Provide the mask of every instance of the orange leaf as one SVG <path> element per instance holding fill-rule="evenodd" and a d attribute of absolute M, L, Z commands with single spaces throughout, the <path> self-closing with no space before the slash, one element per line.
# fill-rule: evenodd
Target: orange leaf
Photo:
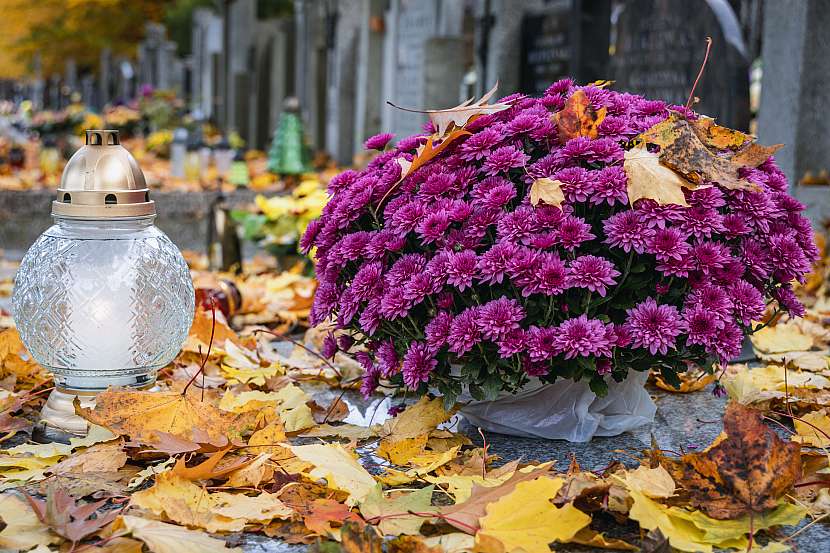
<path fill-rule="evenodd" d="M 172 470 L 172 474 L 187 480 L 206 480 L 219 478 L 232 472 L 250 463 L 254 458 L 240 458 L 221 468 L 217 468 L 219 463 L 230 450 L 231 446 L 213 453 L 208 459 L 193 467 L 187 467 L 183 458 L 178 459 Z"/>
<path fill-rule="evenodd" d="M 573 93 L 568 99 L 563 109 L 551 116 L 551 120 L 557 127 L 560 139 L 563 142 L 578 137 L 596 138 L 598 134 L 598 127 L 607 115 L 607 108 L 603 107 L 598 110 L 594 110 L 585 92 L 580 89 Z"/>

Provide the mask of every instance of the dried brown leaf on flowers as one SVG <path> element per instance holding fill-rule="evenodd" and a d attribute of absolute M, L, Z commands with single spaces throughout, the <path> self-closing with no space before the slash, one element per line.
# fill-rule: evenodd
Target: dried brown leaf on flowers
<path fill-rule="evenodd" d="M 26 498 L 40 521 L 49 527 L 52 531 L 75 544 L 109 524 L 120 514 L 120 510 L 111 510 L 107 512 L 96 512 L 106 504 L 107 500 L 84 504 L 78 503 L 64 490 L 53 485 L 48 491 L 44 501 L 28 495 Z"/>
<path fill-rule="evenodd" d="M 197 465 L 192 467 L 187 467 L 184 458 L 179 458 L 171 471 L 175 475 L 187 480 L 202 480 L 219 479 L 249 464 L 253 458 L 237 458 L 221 467 L 219 465 L 225 456 L 232 449 L 229 447 L 213 453 L 208 459 Z"/>
<path fill-rule="evenodd" d="M 706 137 L 711 133 L 705 129 L 696 133 L 697 121 L 691 121 L 674 111 L 667 119 L 655 125 L 640 135 L 644 141 L 661 146 L 659 157 L 660 162 L 681 174 L 693 183 L 715 182 L 725 188 L 732 190 L 754 190 L 758 187 L 738 175 L 742 167 L 757 167 L 783 145 L 776 145 L 767 147 L 751 143 L 734 153 L 730 150 L 723 151 L 708 145 L 700 138 L 699 133 Z"/>
<path fill-rule="evenodd" d="M 398 183 L 418 169 L 436 157 L 454 141 L 463 136 L 473 134 L 462 128 L 457 128 L 438 140 L 434 135 L 429 137 L 426 142 L 417 149 L 415 156 L 411 161 L 401 157 L 396 160 L 401 167 L 401 176 Z M 387 194 L 393 190 L 393 186 Z M 383 203 L 382 199 L 379 205 Z"/>
<path fill-rule="evenodd" d="M 498 82 L 492 88 L 477 101 L 473 103 L 472 98 L 453 108 L 434 110 L 427 110 L 428 117 L 435 127 L 437 136 L 442 137 L 454 129 L 462 128 L 479 116 L 496 113 L 508 109 L 511 105 L 504 103 L 488 104 L 489 99 L 494 95 L 498 87 Z"/>
<path fill-rule="evenodd" d="M 639 146 L 626 151 L 624 155 L 624 169 L 628 178 L 627 193 L 630 205 L 634 205 L 638 199 L 652 199 L 659 205 L 672 205 L 688 206 L 683 189 L 694 190 L 697 186 L 682 177 L 677 173 L 665 165 L 661 163 L 658 154 L 648 151 L 645 147 Z"/>
<path fill-rule="evenodd" d="M 716 124 L 714 118 L 702 116 L 689 123 L 696 136 L 709 147 L 721 150 L 729 149 L 735 151 L 740 149 L 743 145 L 752 140 L 751 136 L 739 131 L 725 127 Z"/>
<path fill-rule="evenodd" d="M 597 138 L 599 126 L 605 118 L 607 113 L 606 107 L 595 110 L 585 92 L 580 89 L 573 93 L 567 100 L 563 109 L 552 115 L 551 120 L 557 127 L 559 139 L 563 143 L 574 138 L 580 137 Z"/>
<path fill-rule="evenodd" d="M 192 392 L 186 395 L 175 392 L 154 392 L 111 388 L 97 395 L 95 409 L 86 409 L 76 405 L 76 413 L 93 423 L 103 426 L 119 434 L 129 436 L 133 442 L 154 443 L 158 440 L 154 434 L 159 431 L 196 441 L 196 431 L 201 430 L 211 440 L 238 437 L 243 431 L 249 430 L 256 413 L 245 413 L 237 414 L 221 411 L 206 401 L 201 401 L 198 393 Z"/>
<path fill-rule="evenodd" d="M 551 206 L 560 207 L 565 200 L 564 194 L 561 188 L 563 184 L 561 181 L 551 179 L 546 177 L 534 180 L 530 189 L 530 200 L 532 205 L 536 206 L 540 203 Z"/>
<path fill-rule="evenodd" d="M 508 479 L 497 486 L 489 487 L 474 485 L 470 497 L 465 501 L 451 506 L 443 507 L 440 511 L 441 516 L 450 524 L 467 533 L 474 533 L 480 526 L 478 520 L 486 515 L 486 506 L 491 503 L 512 492 L 520 482 L 530 481 L 545 476 L 549 471 L 551 465 L 547 464 L 526 472 L 516 472 Z"/>
<path fill-rule="evenodd" d="M 786 443 L 771 429 L 764 424 L 761 412 L 731 401 L 724 416 L 724 431 L 727 437 L 705 451 L 685 455 L 677 461 L 667 462 L 667 467 L 677 482 L 689 493 L 692 505 L 699 508 L 714 519 L 732 519 L 747 514 L 760 513 L 776 506 L 780 497 L 791 488 L 801 475 L 800 444 Z"/>

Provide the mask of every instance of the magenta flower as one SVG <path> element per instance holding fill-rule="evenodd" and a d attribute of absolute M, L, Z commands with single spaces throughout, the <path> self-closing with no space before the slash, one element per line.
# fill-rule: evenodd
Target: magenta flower
<path fill-rule="evenodd" d="M 748 326 L 753 320 L 757 320 L 761 318 L 765 310 L 765 303 L 762 293 L 754 286 L 748 282 L 743 280 L 738 280 L 729 287 L 729 291 L 735 316 L 743 325 Z"/>
<path fill-rule="evenodd" d="M 567 275 L 568 283 L 571 287 L 584 288 L 592 292 L 597 292 L 600 296 L 605 297 L 607 291 L 606 287 L 615 285 L 615 277 L 619 276 L 620 272 L 616 270 L 611 262 L 603 258 L 591 255 L 585 255 L 577 258 L 569 264 Z"/>
<path fill-rule="evenodd" d="M 567 360 L 579 356 L 585 357 L 595 355 L 610 357 L 611 353 L 612 342 L 609 338 L 607 326 L 602 322 L 596 319 L 589 319 L 584 315 L 566 320 L 560 326 L 554 340 L 556 351 L 561 352 Z M 613 337 L 613 329 L 610 336 Z"/>
<path fill-rule="evenodd" d="M 519 149 L 513 146 L 505 146 L 496 149 L 486 157 L 483 168 L 488 175 L 494 175 L 507 172 L 512 168 L 521 167 L 531 158 Z"/>
<path fill-rule="evenodd" d="M 372 136 L 364 142 L 364 148 L 368 150 L 383 150 L 389 142 L 393 139 L 395 135 L 391 133 L 383 133 Z"/>
<path fill-rule="evenodd" d="M 697 344 L 709 347 L 715 339 L 718 333 L 724 326 L 724 321 L 715 314 L 698 305 L 696 305 L 683 311 L 683 317 L 687 330 L 687 344 Z"/>
<path fill-rule="evenodd" d="M 423 242 L 427 244 L 432 243 L 436 241 L 443 236 L 449 227 L 450 221 L 447 211 L 437 211 L 429 214 L 418 224 L 417 231 Z"/>
<path fill-rule="evenodd" d="M 603 222 L 603 226 L 606 237 L 605 243 L 615 247 L 618 247 L 627 252 L 633 251 L 637 253 L 643 253 L 645 250 L 649 241 L 654 236 L 654 231 L 644 225 L 638 212 L 633 210 L 627 210 L 614 215 L 610 217 Z"/>
<path fill-rule="evenodd" d="M 685 329 L 677 308 L 671 305 L 658 305 L 653 298 L 649 298 L 627 311 L 628 317 L 625 324 L 626 330 L 630 333 L 633 347 L 647 348 L 653 354 L 659 352 L 663 355 L 667 354 L 669 348 L 674 349 L 676 337 Z"/>
<path fill-rule="evenodd" d="M 540 262 L 536 268 L 530 274 L 530 284 L 524 289 L 529 293 L 539 293 L 548 296 L 556 295 L 561 293 L 574 284 L 568 278 L 568 271 L 564 262 L 560 259 L 558 255 L 553 253 L 544 253 L 539 256 Z"/>
<path fill-rule="evenodd" d="M 413 342 L 404 357 L 402 366 L 403 382 L 410 388 L 416 388 L 422 383 L 428 381 L 430 375 L 437 365 L 437 361 L 434 357 L 427 345 L 421 342 Z"/>
<path fill-rule="evenodd" d="M 399 359 L 392 340 L 384 340 L 377 349 L 378 368 L 382 377 L 389 378 L 399 371 Z"/>
<path fill-rule="evenodd" d="M 432 349 L 436 351 L 445 345 L 449 336 L 450 328 L 453 318 L 449 312 L 445 311 L 441 311 L 426 325 L 424 332 L 427 345 Z"/>
<path fill-rule="evenodd" d="M 483 337 L 494 341 L 498 341 L 507 335 L 512 331 L 520 329 L 520 323 L 526 314 L 524 308 L 515 300 L 502 296 L 500 299 L 489 302 L 480 307 L 478 324 Z"/>
<path fill-rule="evenodd" d="M 664 261 L 670 259 L 675 259 L 680 260 L 689 254 L 691 248 L 685 240 L 685 235 L 679 230 L 675 228 L 666 228 L 662 229 L 657 229 L 648 242 L 646 251 L 654 255 L 660 261 Z"/>
<path fill-rule="evenodd" d="M 452 253 L 448 257 L 448 261 L 446 267 L 447 283 L 456 287 L 459 291 L 463 291 L 467 288 L 472 286 L 473 280 L 476 275 L 477 258 L 475 252 L 471 250 L 463 250 L 465 251 Z"/>
<path fill-rule="evenodd" d="M 585 221 L 577 217 L 571 216 L 566 216 L 561 222 L 558 230 L 559 232 L 560 242 L 565 249 L 569 250 L 573 250 L 578 247 L 584 242 L 594 239 L 596 236 L 590 232 L 591 228 Z"/>
<path fill-rule="evenodd" d="M 338 351 L 337 341 L 334 336 L 330 331 L 325 337 L 323 343 L 321 350 L 321 355 L 326 358 L 331 359 L 335 356 Z"/>
<path fill-rule="evenodd" d="M 449 351 L 459 355 L 461 355 L 471 350 L 476 344 L 480 342 L 482 337 L 477 320 L 479 316 L 479 308 L 468 308 L 453 319 L 450 325 L 450 330 L 447 340 Z"/>

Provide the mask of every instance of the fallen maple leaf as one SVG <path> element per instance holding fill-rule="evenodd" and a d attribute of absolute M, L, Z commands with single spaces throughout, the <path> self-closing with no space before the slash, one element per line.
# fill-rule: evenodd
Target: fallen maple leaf
<path fill-rule="evenodd" d="M 308 529 L 317 534 L 322 536 L 339 538 L 341 534 L 330 525 L 334 522 L 340 525 L 346 522 L 352 522 L 361 526 L 365 525 L 363 519 L 348 506 L 343 503 L 330 499 L 319 498 L 307 504 L 302 514 L 304 523 Z"/>
<path fill-rule="evenodd" d="M 625 471 L 622 477 L 617 477 L 620 481 L 624 482 L 627 487 L 638 491 L 652 498 L 668 498 L 674 495 L 675 491 L 675 483 L 672 477 L 669 473 L 661 464 L 654 468 L 650 468 L 645 466 L 641 466 L 632 471 Z"/>
<path fill-rule="evenodd" d="M 346 521 L 341 530 L 341 543 L 342 553 L 382 553 L 383 540 L 372 526 L 358 524 L 357 522 Z"/>
<path fill-rule="evenodd" d="M 452 416 L 454 410 L 448 411 L 444 409 L 442 398 L 430 399 L 424 395 L 418 402 L 407 407 L 395 417 L 386 421 L 383 425 L 381 433 L 382 438 L 391 441 L 396 441 L 418 437 L 433 430 Z"/>
<path fill-rule="evenodd" d="M 242 549 L 238 547 L 228 548 L 224 541 L 209 536 L 205 533 L 162 522 L 131 516 L 122 516 L 121 520 L 125 528 L 136 538 L 144 542 L 153 553 L 242 553 Z"/>
<path fill-rule="evenodd" d="M 541 203 L 551 206 L 560 207 L 565 200 L 564 194 L 562 190 L 563 183 L 558 180 L 554 180 L 546 177 L 534 180 L 530 189 L 530 203 L 535 206 Z"/>
<path fill-rule="evenodd" d="M 418 534 L 423 523 L 429 520 L 428 513 L 436 510 L 431 504 L 434 486 L 429 486 L 413 492 L 399 492 L 397 496 L 387 498 L 378 484 L 372 491 L 360 504 L 360 510 L 367 522 L 377 524 L 383 535 Z"/>
<path fill-rule="evenodd" d="M 624 169 L 628 178 L 627 193 L 630 205 L 634 205 L 638 199 L 652 199 L 659 205 L 666 205 L 672 204 L 689 207 L 682 189 L 694 190 L 697 186 L 683 178 L 673 170 L 661 163 L 659 155 L 648 151 L 645 147 L 639 146 L 626 151 L 624 155 Z"/>
<path fill-rule="evenodd" d="M 591 522 L 591 517 L 569 504 L 559 508 L 550 503 L 565 482 L 560 478 L 541 477 L 534 480 L 518 483 L 514 490 L 486 507 L 486 515 L 480 519 L 481 528 L 476 535 L 476 543 L 480 546 L 487 543 L 486 538 L 498 541 L 501 546 L 500 551 L 514 551 L 521 550 L 527 553 L 549 553 L 550 549 L 548 544 L 554 541 L 566 541 L 571 539 Z"/>
<path fill-rule="evenodd" d="M 674 478 L 690 493 L 691 503 L 715 519 L 732 519 L 745 514 L 758 514 L 775 507 L 779 498 L 799 479 L 801 472 L 800 444 L 785 442 L 764 423 L 760 412 L 731 401 L 724 416 L 724 431 L 727 437 L 703 452 L 684 455 L 680 460 L 669 462 L 668 467 Z"/>
<path fill-rule="evenodd" d="M 195 441 L 196 430 L 202 430 L 210 440 L 217 440 L 229 437 L 238 437 L 244 429 L 248 429 L 255 417 L 255 413 L 234 414 L 222 411 L 207 402 L 201 401 L 196 391 L 186 395 L 176 392 L 154 392 L 111 388 L 97 395 L 95 409 L 86 409 L 76 405 L 76 413 L 93 423 L 103 426 L 119 434 L 129 436 L 134 442 L 153 443 L 157 441 L 155 433 L 161 431 Z"/>
<path fill-rule="evenodd" d="M 548 473 L 552 463 L 546 463 L 526 472 L 516 471 L 510 478 L 498 485 L 490 487 L 480 486 L 474 484 L 469 497 L 466 501 L 442 508 L 439 512 L 445 521 L 466 533 L 475 534 L 480 527 L 479 519 L 486 515 L 486 507 L 514 490 L 519 483 L 543 477 Z"/>
<path fill-rule="evenodd" d="M 598 138 L 598 128 L 606 116 L 607 108 L 603 107 L 595 111 L 583 89 L 579 89 L 568 98 L 563 109 L 549 117 L 557 127 L 559 138 L 562 143 L 577 137 Z"/>
<path fill-rule="evenodd" d="M 310 475 L 316 478 L 325 478 L 331 488 L 349 493 L 349 504 L 354 504 L 363 500 L 370 494 L 375 487 L 376 483 L 374 479 L 357 461 L 348 451 L 338 444 L 309 444 L 311 445 L 290 446 L 290 450 L 300 459 L 315 466 Z"/>
<path fill-rule="evenodd" d="M 275 518 L 289 518 L 293 512 L 274 495 L 263 492 L 254 497 L 224 492 L 210 493 L 189 481 L 169 472 L 158 474 L 154 487 L 133 494 L 130 504 L 150 511 L 157 515 L 166 515 L 169 519 L 181 524 L 203 528 L 210 532 L 229 532 L 242 530 L 248 522 L 266 523 Z"/>
<path fill-rule="evenodd" d="M 69 456 L 49 469 L 50 474 L 101 472 L 115 472 L 127 463 L 127 456 L 123 449 L 123 443 L 119 442 L 96 444 L 79 453 Z"/>
<path fill-rule="evenodd" d="M 64 490 L 55 486 L 49 486 L 45 501 L 28 495 L 25 496 L 40 521 L 60 536 L 72 542 L 73 546 L 86 537 L 100 530 L 112 522 L 119 514 L 121 510 L 112 510 L 103 514 L 96 511 L 107 503 L 107 499 L 92 503 L 82 504 L 77 502 Z"/>
<path fill-rule="evenodd" d="M 474 119 L 482 115 L 497 113 L 509 108 L 510 104 L 504 103 L 488 104 L 489 99 L 494 95 L 498 87 L 498 82 L 475 103 L 470 99 L 455 107 L 446 109 L 424 110 L 436 129 L 436 135 L 441 138 L 454 129 L 462 128 Z"/>
<path fill-rule="evenodd" d="M 699 123 L 687 119 L 679 113 L 672 112 L 667 119 L 655 125 L 640 135 L 643 141 L 660 146 L 659 160 L 694 183 L 701 184 L 705 181 L 714 182 L 725 188 L 732 190 L 754 190 L 758 187 L 739 176 L 739 170 L 745 166 L 756 167 L 783 145 L 765 147 L 752 143 L 733 154 L 729 149 L 726 154 L 716 148 L 710 147 L 700 138 L 699 133 L 705 136 L 710 132 L 705 129 L 696 132 L 695 128 Z"/>
<path fill-rule="evenodd" d="M 42 524 L 34 510 L 27 502 L 16 495 L 5 493 L 0 496 L 0 519 L 2 523 L 0 530 L 0 548 L 11 550 L 28 550 L 37 546 L 46 546 L 50 544 L 60 542 L 61 538 L 50 532 L 48 528 Z"/>
<path fill-rule="evenodd" d="M 173 474 L 186 480 L 203 480 L 218 479 L 247 465 L 252 461 L 252 458 L 238 458 L 222 467 L 217 469 L 219 464 L 231 449 L 230 446 L 211 455 L 208 459 L 197 465 L 192 467 L 187 467 L 183 458 L 179 458 L 171 471 Z"/>

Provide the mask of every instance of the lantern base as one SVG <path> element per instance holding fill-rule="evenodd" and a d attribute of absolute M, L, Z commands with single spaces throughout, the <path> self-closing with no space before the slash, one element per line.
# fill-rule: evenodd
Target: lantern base
<path fill-rule="evenodd" d="M 48 443 L 55 442 L 68 443 L 71 438 L 83 437 L 87 435 L 89 428 L 89 422 L 75 413 L 74 401 L 77 396 L 81 407 L 91 409 L 95 407 L 96 393 L 83 393 L 62 391 L 56 388 L 51 393 L 46 403 L 42 409 L 40 419 L 33 430 L 32 440 L 41 443 Z M 159 391 L 158 386 L 153 386 L 146 391 Z"/>
<path fill-rule="evenodd" d="M 34 427 L 32 440 L 42 443 L 56 442 L 69 443 L 69 439 L 75 437 L 83 437 L 88 433 L 89 422 L 76 414 L 73 403 L 77 396 L 83 408 L 93 408 L 95 404 L 95 394 L 89 394 L 80 395 L 66 392 L 55 389 L 51 393 L 46 403 L 42 409 L 39 423 Z"/>

